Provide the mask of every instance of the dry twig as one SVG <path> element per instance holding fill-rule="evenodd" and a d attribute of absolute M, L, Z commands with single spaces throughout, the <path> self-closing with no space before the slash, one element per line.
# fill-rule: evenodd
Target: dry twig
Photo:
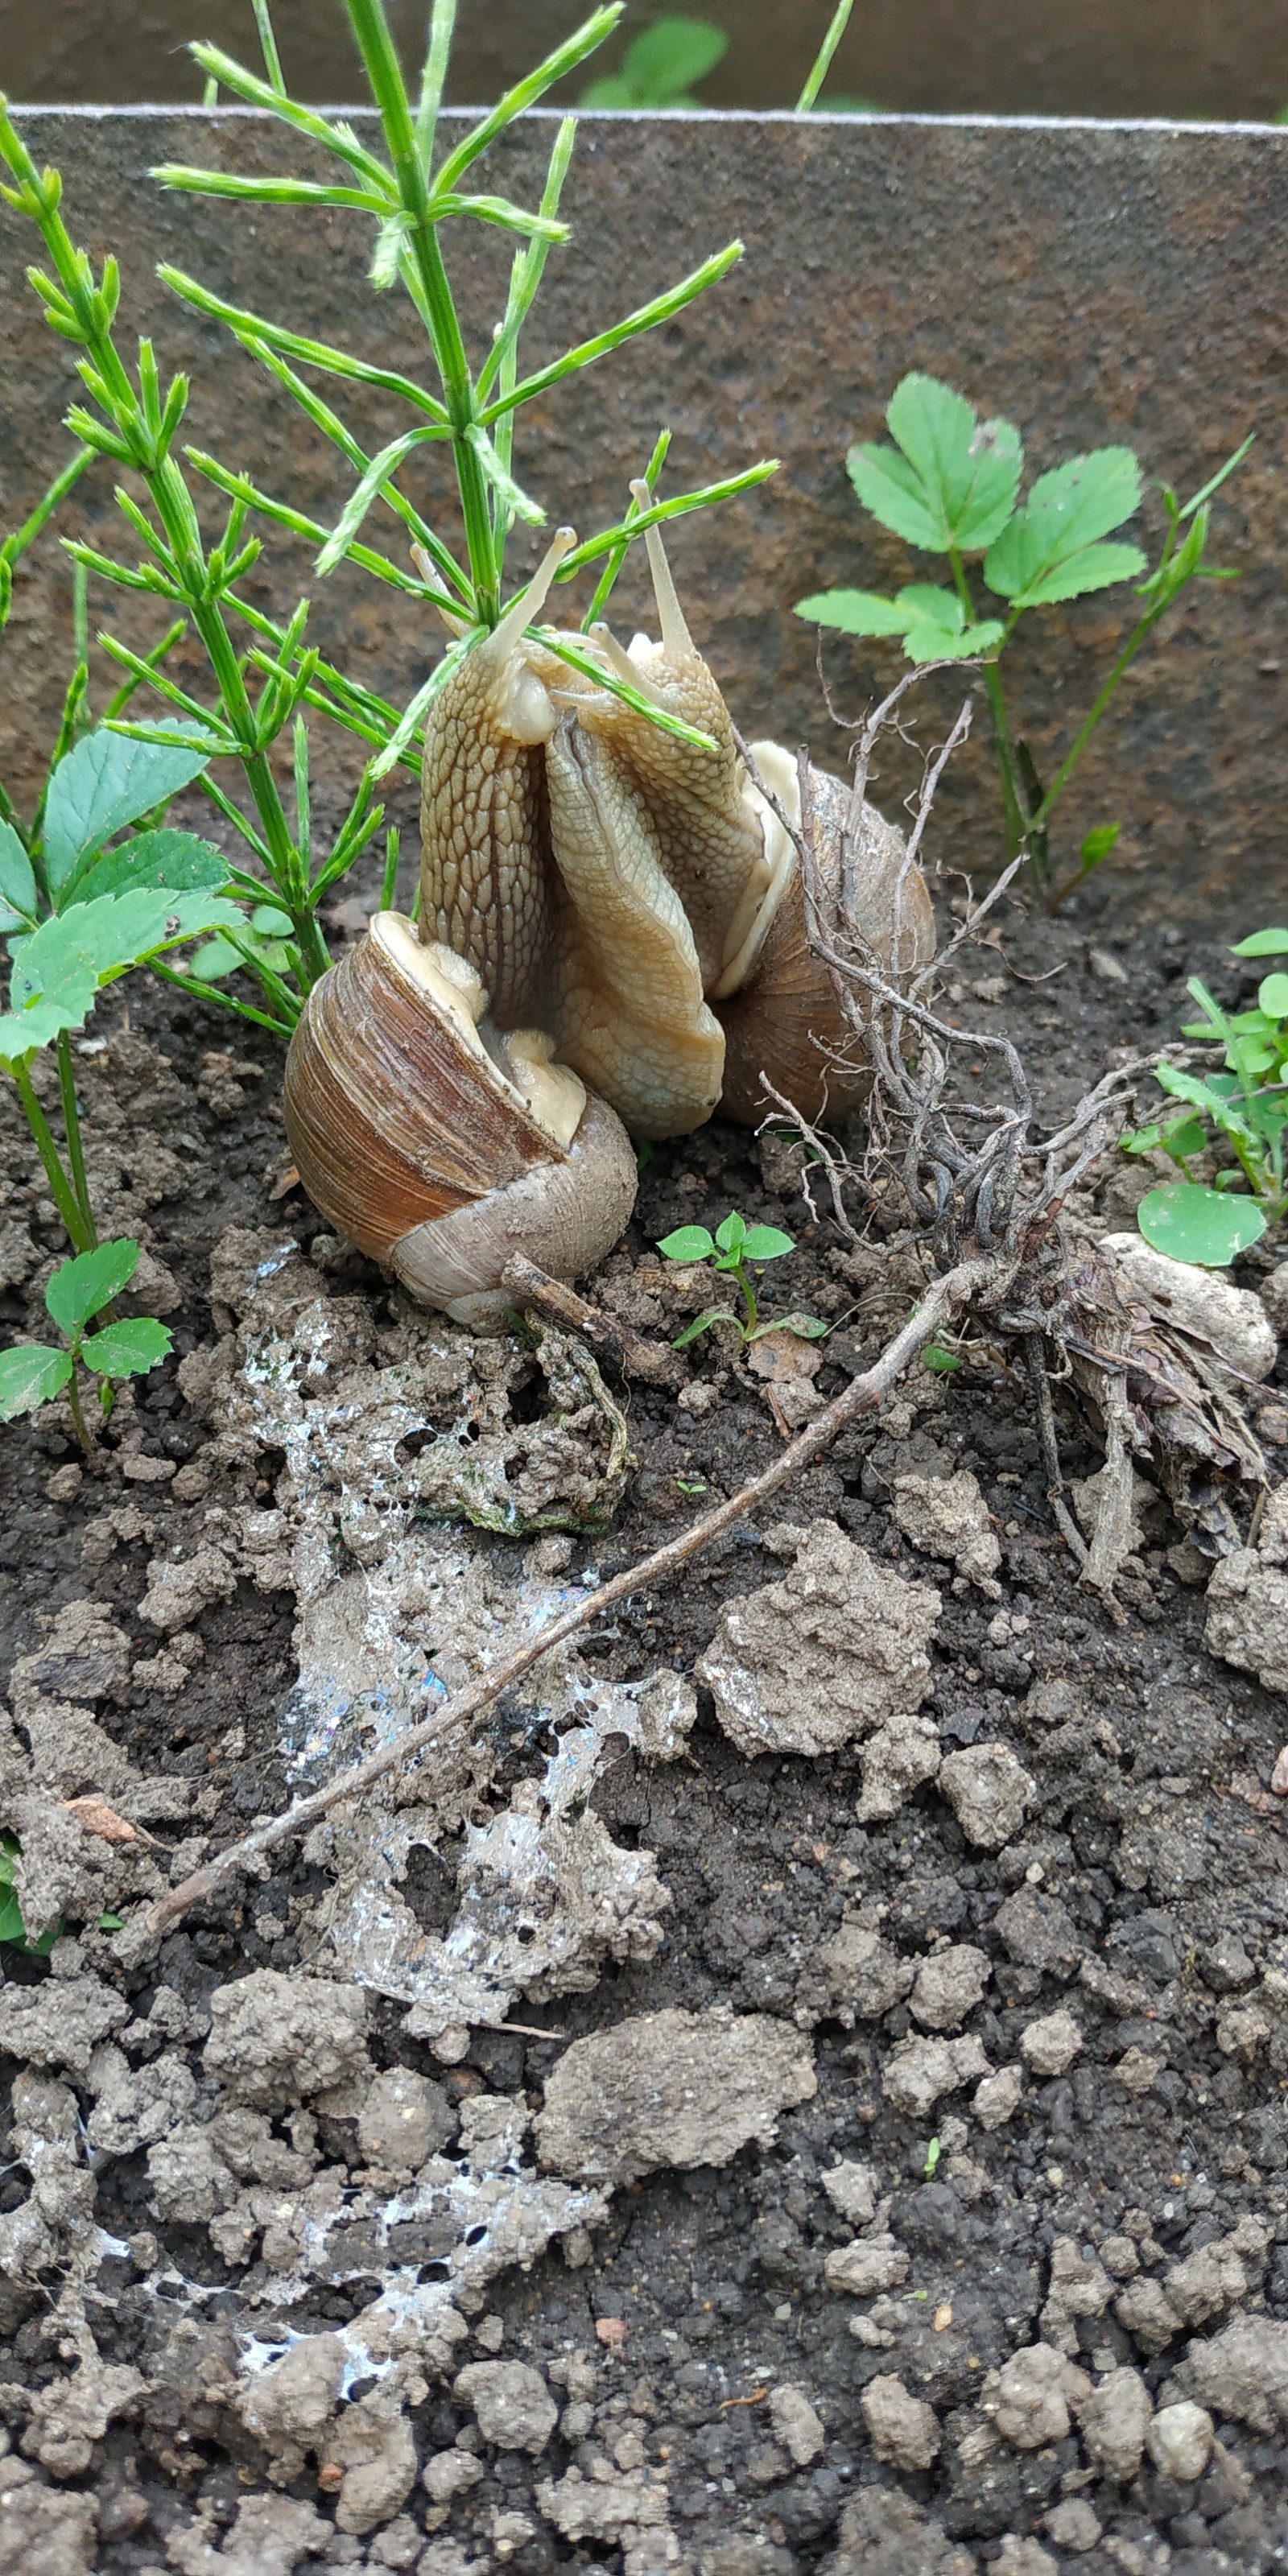
<path fill-rule="evenodd" d="M 533 1309 L 555 1325 L 582 1338 L 614 1360 L 630 1375 L 669 1389 L 683 1384 L 686 1374 L 679 1356 L 666 1345 L 653 1342 L 520 1255 L 512 1258 L 503 1271 L 501 1285 L 513 1294 L 517 1308 Z"/>

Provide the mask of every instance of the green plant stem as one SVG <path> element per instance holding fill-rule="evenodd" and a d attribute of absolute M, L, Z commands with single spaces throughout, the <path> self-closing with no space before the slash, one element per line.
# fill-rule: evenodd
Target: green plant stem
<path fill-rule="evenodd" d="M 469 435 L 477 426 L 474 390 L 451 290 L 442 261 L 411 109 L 381 0 L 346 0 L 346 6 L 382 121 L 401 204 L 409 225 L 409 250 L 413 255 L 449 419 L 478 620 L 491 629 L 500 619 L 500 596 L 487 480 Z"/>
<path fill-rule="evenodd" d="M 1150 633 L 1165 612 L 1165 607 L 1147 612 L 1140 620 L 1113 666 L 1032 819 L 1032 828 L 1039 829 L 1045 825 L 1052 809 L 1078 762 L 1092 734 L 1101 720 L 1128 669 Z"/>
<path fill-rule="evenodd" d="M 1025 819 L 1004 697 L 996 661 L 985 659 L 983 673 L 992 716 L 1004 810 L 1008 859 L 1013 858 L 1024 845 L 1029 826 Z M 976 611 L 960 554 L 953 546 L 950 550 L 950 562 L 955 588 L 969 624 L 976 621 Z"/>
<path fill-rule="evenodd" d="M 87 1237 L 87 1248 L 95 1248 L 98 1238 L 88 1187 L 69 1033 L 65 1029 L 57 1037 L 57 1056 L 61 1103 L 69 1164 L 75 1195 Z"/>
<path fill-rule="evenodd" d="M 750 1339 L 756 1328 L 758 1317 L 757 1302 L 752 1284 L 741 1261 L 734 1266 L 735 1282 L 743 1298 L 746 1312 L 746 1321 L 742 1335 L 744 1344 Z"/>
<path fill-rule="evenodd" d="M 797 102 L 797 113 L 804 113 L 813 108 L 838 46 L 845 32 L 852 10 L 853 0 L 838 0 L 837 7 Z"/>
<path fill-rule="evenodd" d="M 190 975 L 182 974 L 154 957 L 150 962 L 150 970 L 162 980 L 174 985 L 189 996 L 205 1000 L 270 1031 L 276 1036 L 289 1041 L 293 1030 L 293 1023 L 287 1023 L 231 995 L 221 988 Z"/>
<path fill-rule="evenodd" d="M 54 1139 L 32 1085 L 29 1072 L 22 1065 L 14 1065 L 14 1080 L 27 1121 L 60 1215 L 76 1252 L 85 1252 L 95 1248 L 92 1231 L 87 1235 L 75 1193 L 63 1168 Z"/>
<path fill-rule="evenodd" d="M 96 1462 L 96 1448 L 83 1411 L 76 1373 L 76 1360 L 74 1354 L 72 1374 L 67 1384 L 67 1396 L 77 1436 L 87 1459 L 92 1463 Z"/>

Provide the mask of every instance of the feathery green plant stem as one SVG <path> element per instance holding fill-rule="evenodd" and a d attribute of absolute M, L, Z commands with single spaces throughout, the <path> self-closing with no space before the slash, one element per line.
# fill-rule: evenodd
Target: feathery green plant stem
<path fill-rule="evenodd" d="M 501 606 L 487 481 L 469 433 L 478 428 L 473 385 L 450 286 L 444 269 L 413 120 L 399 61 L 380 0 L 345 0 L 383 124 L 401 205 L 409 221 L 408 250 L 415 263 L 448 413 L 479 622 L 493 628 L 499 621 Z"/>
<path fill-rule="evenodd" d="M 138 472 L 149 492 L 175 572 L 182 601 L 203 644 L 246 775 L 276 887 L 293 920 L 306 988 L 326 970 L 329 960 L 257 722 L 239 657 L 222 615 L 191 496 L 168 446 L 187 398 L 186 379 L 175 379 L 162 412 L 151 344 L 141 343 L 138 394 L 116 347 L 112 329 L 116 292 L 115 265 L 107 263 L 102 287 L 95 289 L 87 260 L 76 251 L 59 212 L 61 188 L 55 173 L 41 176 L 0 101 L 0 151 L 21 185 L 9 195 L 37 225 L 55 273 L 59 298 L 71 312 L 74 336 L 87 353 L 80 372 L 113 426 L 109 430 L 77 407 L 70 417 L 89 444 Z"/>

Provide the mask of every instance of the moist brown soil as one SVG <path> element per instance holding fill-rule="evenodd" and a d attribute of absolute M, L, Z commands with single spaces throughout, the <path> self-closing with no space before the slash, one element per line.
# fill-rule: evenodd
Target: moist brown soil
<path fill-rule="evenodd" d="M 766 1519 L 832 1517 L 883 1565 L 942 1589 L 930 1705 L 947 1750 L 1002 1740 L 1038 1782 L 1022 1837 L 993 1855 L 971 1847 L 934 1786 L 916 1791 L 889 1824 L 857 1825 L 858 1754 L 745 1761 L 718 1729 L 704 1694 L 688 1761 L 658 1769 L 629 1754 L 602 1778 L 594 1800 L 618 1844 L 650 1848 L 673 1901 L 657 1956 L 604 1970 L 594 1991 L 516 2014 L 553 2037 L 481 2030 L 445 2083 L 455 2102 L 482 2089 L 539 2096 L 567 2040 L 670 2005 L 794 2016 L 809 1989 L 809 1959 L 859 1895 L 884 1904 L 883 1937 L 910 1961 L 967 1941 L 991 1954 L 993 1983 L 970 2021 L 994 2066 L 1013 2063 L 1025 2024 L 1070 2003 L 1086 2043 L 1065 2075 L 1032 2081 L 1015 2116 L 992 2132 L 973 2123 L 957 2181 L 934 2176 L 930 2134 L 881 2091 L 889 2047 L 915 2028 L 901 2003 L 876 2024 L 812 2021 L 818 2092 L 726 2167 L 657 2173 L 618 2192 L 582 2269 L 552 2252 L 489 2289 L 506 2355 L 539 2365 L 584 2350 L 598 2368 L 592 2450 L 633 2432 L 666 2474 L 681 2563 L 720 2576 L 803 2576 L 836 2553 L 846 2501 L 867 2485 L 902 2490 L 944 2537 L 851 2543 L 838 2571 L 987 2567 L 1253 2575 L 1288 2562 L 1283 2445 L 1230 2421 L 1204 2478 L 1183 2486 L 1150 2466 L 1117 2487 L 1088 2469 L 1074 2433 L 1034 2449 L 963 2450 L 987 2374 L 1037 2337 L 1052 2244 L 1132 2237 L 1143 2265 L 1169 2265 L 1259 2216 L 1272 2234 L 1263 2274 L 1249 2266 L 1247 2314 L 1288 2320 L 1288 2054 L 1223 2054 L 1213 2028 L 1240 1943 L 1251 1973 L 1288 1967 L 1288 1853 L 1265 1786 L 1285 1733 L 1283 1703 L 1203 1651 L 1203 1599 L 1167 1563 L 1180 1529 L 1153 1525 L 1121 1627 L 1083 1590 L 1050 1518 L 1024 1383 L 979 1351 L 897 1437 L 881 1424 L 847 1436 Z M 272 1226 L 309 1244 L 321 1222 L 297 1192 L 271 1202 L 265 1181 L 286 1162 L 274 1041 L 139 979 L 92 1024 L 107 1051 L 83 1057 L 90 1133 L 116 1137 L 121 1198 L 178 1284 L 174 1352 L 120 1419 L 148 1457 L 194 1466 L 209 1435 L 179 1389 L 178 1359 L 215 1338 L 208 1300 L 210 1250 L 228 1225 Z M 962 1022 L 1013 1034 L 1053 1120 L 1112 1059 L 1175 1032 L 1195 970 L 1230 998 L 1243 988 L 1217 937 L 1172 930 L 1108 885 L 1052 923 L 1018 904 L 1003 910 L 1001 950 L 967 953 L 947 1005 Z M 198 1619 L 204 1655 L 177 1696 L 139 1688 L 97 1713 L 140 1771 L 192 1776 L 214 1847 L 289 1795 L 278 1739 L 293 1679 L 293 1596 L 242 1589 Z M 98 1600 L 146 1658 L 158 1644 L 137 1613 L 153 1542 L 144 1531 L 101 1544 L 108 1509 L 180 1526 L 167 1486 L 109 1471 L 55 1502 L 48 1483 L 75 1461 L 64 1437 L 37 1421 L 5 1432 L 3 1661 L 33 1649 L 61 1603 Z M 617 1525 L 576 1549 L 574 1572 L 623 1567 L 769 1462 L 781 1439 L 762 1392 L 708 1339 L 690 1357 L 717 1394 L 703 1416 L 638 1383 L 623 1392 L 637 1466 Z M 265 2471 L 249 2436 L 231 2453 L 171 2397 L 119 2420 L 66 2491 L 98 2495 L 101 2576 L 137 2576 L 203 2510 L 212 2548 Z M 770 1306 L 841 1317 L 848 1302 L 835 1229 L 769 1187 L 773 1153 L 719 1121 L 649 1160 L 626 1248 L 642 1257 L 674 1225 L 743 1214 L 790 1227 L 800 1248 L 764 1276 Z M 291 1971 L 321 1874 L 291 1851 L 259 1885 L 236 1881 L 119 1988 L 139 2015 L 162 1983 L 194 2000 L 257 1967 Z M 726 1600 L 779 1575 L 750 1521 L 667 1590 L 634 1600 L 584 1646 L 594 1672 L 625 1682 L 665 1662 L 690 1675 Z M 534 2503 L 534 2485 L 591 2455 L 556 2434 L 540 2460 L 492 2446 L 438 2534 L 480 2569 L 618 2568 L 615 2548 L 563 2541 Z M 823 2263 L 852 2232 L 819 2183 L 838 2156 L 873 2164 L 909 2267 L 885 2344 L 856 2340 Z M 971 1468 L 1003 1545 L 997 1602 L 915 1554 L 887 1509 L 894 1475 Z M 170 2323 L 124 2256 L 106 2264 L 91 2319 L 104 2359 L 150 2370 Z M 859 2399 L 883 2372 L 935 2407 L 944 2443 L 930 2470 L 900 2470 L 875 2458 Z M 5 2382 L 41 2386 L 60 2368 L 47 2332 L 53 2283 L 7 2294 Z M 205 2321 L 238 2327 L 244 2286 L 194 2227 L 159 2228 L 176 2273 L 206 2285 Z M 1084 2368 L 1132 2364 L 1156 2392 L 1186 2349 L 1149 2350 L 1107 2308 L 1076 2325 Z M 154 2230 L 142 2154 L 100 2160 L 97 2216 L 118 2240 Z M 392 2534 L 327 2541 L 329 2563 L 414 2565 L 427 2498 L 417 2483 Z M 766 2393 L 786 2383 L 806 2391 L 827 2433 L 822 2454 L 798 2469 L 774 2438 Z M 372 1997 L 372 2056 L 444 2077 L 394 2005 Z M 412 2416 L 422 2458 L 472 2419 L 448 2378 Z M 267 1455 L 253 1478 L 219 1471 L 193 1509 L 262 1507 L 277 1471 Z M 817 1385 L 831 1394 L 874 1343 L 862 1314 L 837 1324 Z M 449 1841 L 406 1890 L 427 1925 L 447 1919 L 455 1846 Z M 320 2290 L 285 2322 L 304 2335 L 354 2314 L 376 2284 Z M 60 1249 L 51 1209 L 25 1190 L 22 1157 L 8 1207 L 45 1261 Z M 1069 2495 L 1084 2496 L 1101 2536 L 1071 2552 L 1048 2528 Z M 1100 1465 L 1071 1414 L 1060 1425 L 1068 1475 Z M 1126 2090 L 1113 2068 L 1131 2048 L 1159 2061 L 1147 2091 Z M 0 1298 L 7 1328 L 31 1326 L 30 1282 Z M 380 1274 L 354 1257 L 340 1283 L 381 1300 Z M 27 2172 L 0 2175 L 0 2213 L 26 2199 Z M 288 2490 L 329 2514 L 311 2463 Z M 38 1983 L 49 1968 L 8 1951 L 5 1976 Z M 140 1137 L 176 1158 L 149 1185 Z M 493 2541 L 496 2514 L 527 2514 L 530 2526 Z M 1104 1176 L 1127 1216 L 1129 1166 Z M 321 2125 L 322 2154 L 344 2156 L 345 2132 Z M 503 1783 L 535 1763 L 516 1748 Z"/>

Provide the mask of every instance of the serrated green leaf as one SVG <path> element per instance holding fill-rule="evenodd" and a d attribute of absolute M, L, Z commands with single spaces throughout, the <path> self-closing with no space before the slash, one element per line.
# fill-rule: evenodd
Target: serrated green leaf
<path fill-rule="evenodd" d="M 714 1239 L 706 1229 L 698 1226 L 687 1226 L 675 1230 L 657 1243 L 656 1248 L 669 1259 L 678 1263 L 689 1263 L 709 1258 L 716 1248 Z"/>
<path fill-rule="evenodd" d="M 150 956 L 210 929 L 242 924 L 243 916 L 237 904 L 210 893 L 173 891 L 166 887 L 142 887 L 117 895 L 106 895 L 72 906 L 66 914 L 46 920 L 30 938 L 14 945 L 10 1008 L 23 1008 L 29 999 L 51 995 L 63 975 L 65 961 L 78 955 L 89 958 L 98 985 Z"/>
<path fill-rule="evenodd" d="M 101 847 L 105 841 L 189 783 L 207 765 L 211 750 L 209 739 L 194 736 L 192 728 L 176 728 L 193 736 L 188 748 L 147 743 L 99 728 L 88 734 L 58 763 L 50 782 L 44 820 L 44 846 L 51 893 L 56 897 L 71 879 L 82 859 Z"/>
<path fill-rule="evenodd" d="M 1155 1067 L 1155 1078 L 1165 1091 L 1188 1102 L 1211 1119 L 1225 1133 L 1248 1142 L 1253 1141 L 1253 1132 L 1242 1112 L 1241 1088 L 1237 1076 L 1214 1075 L 1203 1079 L 1162 1061 Z"/>
<path fill-rule="evenodd" d="M 0 1017 L 0 1060 L 9 1066 L 48 1044 L 63 1031 L 81 1027 L 93 1006 L 98 984 L 94 961 L 83 949 L 71 949 L 62 954 L 55 965 L 52 961 L 42 991 L 20 997 L 14 1007 Z M 23 946 L 33 946 L 38 933 Z"/>
<path fill-rule="evenodd" d="M 1260 1009 L 1277 1023 L 1288 1016 L 1288 973 L 1276 972 L 1265 978 L 1259 986 L 1258 1001 Z"/>
<path fill-rule="evenodd" d="M 105 854 L 76 879 L 63 908 L 68 910 L 104 895 L 116 895 L 148 888 L 162 888 L 173 891 L 215 891 L 228 882 L 229 862 L 213 843 L 187 832 L 167 828 L 140 834 Z"/>
<path fill-rule="evenodd" d="M 742 1243 L 743 1258 L 761 1262 L 782 1257 L 795 1249 L 794 1239 L 782 1230 L 766 1225 L 754 1225 L 746 1230 Z"/>
<path fill-rule="evenodd" d="M 1284 953 L 1288 953 L 1288 929 L 1278 928 L 1267 928 L 1253 934 L 1233 947 L 1230 953 L 1239 958 L 1253 958 Z"/>
<path fill-rule="evenodd" d="M 912 623 L 905 636 L 903 648 L 906 657 L 915 664 L 983 655 L 1001 641 L 1005 629 L 1000 621 L 989 620 L 954 630 L 926 622 Z"/>
<path fill-rule="evenodd" d="M 16 831 L 7 822 L 0 822 L 0 901 L 7 916 L 2 926 L 5 930 L 35 919 L 37 900 L 37 889 L 31 862 Z"/>
<path fill-rule="evenodd" d="M 908 615 L 895 601 L 865 592 L 842 589 L 811 595 L 797 604 L 793 612 L 804 620 L 843 632 L 861 636 L 903 635 L 909 623 Z"/>
<path fill-rule="evenodd" d="M 1014 508 L 1022 463 L 1022 447 L 1018 431 L 1003 419 L 980 422 L 968 401 L 933 377 L 912 373 L 901 381 L 886 412 L 896 449 L 867 444 L 850 450 L 846 463 L 859 500 L 880 522 L 910 542 L 934 552 L 975 551 L 986 548 L 1005 526 Z"/>
<path fill-rule="evenodd" d="M 126 1288 L 137 1267 L 141 1246 L 130 1238 L 116 1238 L 62 1264 L 50 1277 L 44 1297 L 51 1318 L 69 1336 Z"/>
<path fill-rule="evenodd" d="M 1196 1267 L 1224 1268 L 1266 1231 L 1266 1218 L 1251 1197 L 1232 1197 L 1198 1183 L 1164 1184 L 1146 1194 L 1137 1210 L 1138 1227 L 1145 1240 L 1158 1252 Z"/>
<path fill-rule="evenodd" d="M 1073 459 L 1038 478 L 1026 500 L 988 550 L 983 569 L 986 586 L 1015 605 L 1029 607 L 1068 598 L 1135 576 L 1146 567 L 1139 549 L 1125 546 L 1103 547 L 1096 542 L 1132 515 L 1141 503 L 1141 476 L 1137 457 L 1127 448 L 1104 448 Z"/>
<path fill-rule="evenodd" d="M 955 592 L 942 586 L 924 583 L 915 583 L 903 586 L 896 596 L 896 604 L 905 614 L 908 624 L 930 624 L 950 635 L 962 632 L 966 622 L 963 604 Z"/>
<path fill-rule="evenodd" d="M 1199 1116 L 1188 1116 L 1165 1125 L 1155 1122 L 1121 1137 L 1119 1141 L 1120 1150 L 1137 1155 L 1160 1149 L 1176 1156 L 1187 1156 L 1200 1152 L 1207 1142 L 1207 1132 Z"/>
<path fill-rule="evenodd" d="M 86 1365 L 97 1373 L 112 1376 L 127 1376 L 148 1372 L 172 1349 L 172 1335 L 167 1327 L 153 1319 L 139 1318 L 125 1320 L 108 1326 L 82 1344 L 81 1355 Z"/>
<path fill-rule="evenodd" d="M 5 1421 L 35 1410 L 58 1394 L 72 1376 L 72 1363 L 69 1354 L 45 1346 L 23 1343 L 0 1354 L 0 1420 Z"/>

